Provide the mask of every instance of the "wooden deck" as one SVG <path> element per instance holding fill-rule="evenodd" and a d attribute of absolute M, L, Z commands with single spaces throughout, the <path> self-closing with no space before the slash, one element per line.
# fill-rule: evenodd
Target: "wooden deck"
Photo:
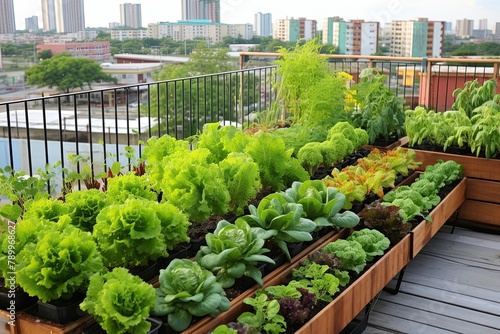
<path fill-rule="evenodd" d="M 426 334 L 455 333 L 478 334 L 500 333 L 500 235 L 480 232 L 459 227 L 451 234 L 451 227 L 445 225 L 415 258 L 408 263 L 399 294 L 393 295 L 384 291 L 378 297 L 369 316 L 368 328 L 362 333 L 422 333 Z M 388 286 L 395 286 L 392 281 Z"/>

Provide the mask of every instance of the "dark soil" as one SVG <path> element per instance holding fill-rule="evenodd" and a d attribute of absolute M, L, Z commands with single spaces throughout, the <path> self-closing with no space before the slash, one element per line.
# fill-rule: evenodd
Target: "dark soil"
<path fill-rule="evenodd" d="M 454 147 L 456 146 L 449 147 L 444 151 L 443 147 L 429 143 L 424 141 L 423 143 L 419 145 L 417 144 L 409 148 L 429 151 L 445 153 L 476 157 L 476 155 L 472 153 L 469 147 Z M 500 159 L 500 155 L 496 154 L 488 159 Z M 478 157 L 485 158 L 484 152 L 480 152 Z M 409 147 L 407 144 L 405 147 Z"/>

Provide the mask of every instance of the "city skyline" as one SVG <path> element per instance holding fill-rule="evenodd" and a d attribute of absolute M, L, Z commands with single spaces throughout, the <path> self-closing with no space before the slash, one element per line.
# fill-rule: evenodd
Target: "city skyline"
<path fill-rule="evenodd" d="M 253 23 L 255 12 L 272 13 L 273 20 L 279 19 L 304 17 L 308 19 L 317 20 L 320 27 L 325 17 L 339 16 L 347 20 L 356 19 L 363 19 L 369 21 L 378 21 L 383 25 L 394 20 L 412 20 L 421 17 L 442 21 L 451 22 L 455 25 L 456 21 L 466 18 L 474 21 L 475 25 L 479 26 L 479 20 L 486 19 L 490 30 L 496 22 L 500 22 L 500 1 L 494 0 L 456 0 L 451 8 L 449 4 L 427 0 L 422 0 L 416 3 L 404 3 L 400 0 L 375 1 L 365 0 L 360 0 L 355 3 L 327 3 L 320 6 L 305 6 L 298 1 L 288 4 L 284 7 L 282 3 L 260 0 L 220 0 L 221 22 L 226 23 Z M 172 0 L 162 3 L 152 0 L 138 0 L 133 2 L 142 4 L 142 21 L 145 27 L 148 23 L 167 22 L 174 22 L 182 19 L 182 0 Z M 105 1 L 91 0 L 85 0 L 85 17 L 86 27 L 108 27 L 109 22 L 120 22 L 119 4 L 126 2 L 121 0 L 109 0 Z M 16 29 L 21 30 L 25 28 L 25 18 L 35 16 L 42 17 L 41 0 L 14 0 Z"/>

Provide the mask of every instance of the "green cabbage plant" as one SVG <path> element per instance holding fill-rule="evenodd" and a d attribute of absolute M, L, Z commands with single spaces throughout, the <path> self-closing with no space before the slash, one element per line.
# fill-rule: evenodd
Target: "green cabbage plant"
<path fill-rule="evenodd" d="M 29 295 L 38 297 L 41 301 L 46 302 L 61 298 L 70 298 L 76 291 L 83 291 L 87 286 L 89 279 L 93 274 L 104 270 L 102 258 L 97 249 L 97 245 L 89 232 L 85 232 L 69 224 L 69 216 L 64 216 L 58 224 L 63 226 L 47 231 L 34 242 L 27 243 L 20 252 L 16 259 L 18 263 L 17 280 L 19 284 Z"/>
<path fill-rule="evenodd" d="M 96 274 L 90 278 L 90 282 L 85 299 L 80 305 L 81 309 L 89 312 L 104 330 L 108 333 L 113 333 L 117 334 L 128 333 L 140 334 L 147 333 L 150 329 L 151 323 L 146 320 L 149 316 L 151 310 L 155 303 L 155 291 L 152 285 L 144 282 L 138 277 L 131 274 L 124 268 L 115 268 L 112 272 L 108 272 L 104 275 Z"/>
<path fill-rule="evenodd" d="M 230 303 L 225 294 L 221 284 L 216 281 L 216 277 L 208 270 L 203 268 L 196 262 L 186 259 L 174 259 L 167 268 L 160 271 L 159 281 L 160 285 L 156 290 L 156 302 L 151 314 L 155 316 L 166 316 L 168 324 L 172 329 L 179 332 L 184 330 L 190 326 L 193 316 L 200 317 L 208 315 L 213 317 L 224 311 L 229 309 Z"/>
<path fill-rule="evenodd" d="M 353 232 L 347 239 L 349 241 L 355 241 L 359 242 L 362 246 L 366 254 L 366 261 L 372 261 L 375 256 L 379 256 L 383 255 L 385 250 L 390 246 L 390 240 L 382 233 L 375 229 L 364 228 L 358 231 Z"/>
<path fill-rule="evenodd" d="M 332 242 L 323 247 L 320 251 L 327 253 L 332 254 L 339 258 L 342 262 L 342 269 L 355 271 L 356 273 L 360 273 L 364 268 L 366 264 L 366 254 L 364 250 L 362 245 L 358 242 L 354 240 L 350 241 L 343 239 L 339 239 Z"/>
<path fill-rule="evenodd" d="M 133 266 L 146 265 L 148 261 L 167 256 L 165 240 L 161 233 L 162 228 L 160 220 L 149 201 L 130 198 L 123 203 L 119 204 L 115 204 L 105 207 L 98 215 L 96 219 L 97 223 L 94 227 L 93 235 L 104 258 L 106 267 L 127 266 Z"/>
<path fill-rule="evenodd" d="M 318 230 L 324 227 L 331 226 L 343 228 L 351 228 L 355 226 L 359 223 L 359 217 L 351 211 L 346 211 L 339 213 L 346 201 L 346 196 L 340 193 L 334 187 L 327 187 L 322 180 L 308 180 L 304 182 L 294 182 L 291 187 L 284 192 L 283 196 L 288 202 L 293 203 L 301 204 L 304 211 L 305 217 L 315 222 Z"/>
<path fill-rule="evenodd" d="M 255 280 L 258 284 L 262 285 L 262 273 L 256 266 L 261 262 L 274 264 L 275 262 L 270 258 L 263 254 L 270 251 L 263 246 L 267 237 L 268 232 L 259 227 L 251 227 L 246 223 L 244 219 L 238 218 L 233 225 L 223 219 L 218 224 L 216 230 L 212 233 L 207 234 L 205 238 L 207 245 L 201 247 L 195 258 L 198 263 L 203 267 L 213 272 L 216 276 L 218 281 L 224 288 L 228 288 L 232 286 L 237 278 L 241 278 L 244 275 L 250 277 Z"/>
<path fill-rule="evenodd" d="M 260 202 L 257 208 L 253 205 L 249 205 L 250 215 L 241 216 L 251 227 L 259 227 L 269 232 L 268 236 L 272 236 L 272 240 L 283 252 L 289 261 L 291 258 L 287 243 L 309 241 L 313 240 L 311 234 L 316 228 L 316 223 L 310 219 L 303 217 L 303 205 L 295 203 L 289 203 L 281 193 L 273 193 L 263 198 Z"/>

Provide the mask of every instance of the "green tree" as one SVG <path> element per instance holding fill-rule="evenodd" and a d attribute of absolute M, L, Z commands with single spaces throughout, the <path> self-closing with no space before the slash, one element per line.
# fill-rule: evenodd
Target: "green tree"
<path fill-rule="evenodd" d="M 28 85 L 36 85 L 39 87 L 47 86 L 51 88 L 56 87 L 59 91 L 69 93 L 72 89 L 79 88 L 83 89 L 85 85 L 91 90 L 91 84 L 95 82 L 116 82 L 116 79 L 109 75 L 104 73 L 98 63 L 88 59 L 82 58 L 76 58 L 66 52 L 44 60 L 27 70 L 25 73 Z"/>
<path fill-rule="evenodd" d="M 52 57 L 53 55 L 51 50 L 49 49 L 45 49 L 47 50 L 43 50 L 37 53 L 38 59 L 41 60 L 47 59 Z"/>
<path fill-rule="evenodd" d="M 242 113 L 236 106 L 240 103 L 247 105 L 257 102 L 261 95 L 258 89 L 260 82 L 255 76 L 247 74 L 243 77 L 238 73 L 229 71 L 237 69 L 231 58 L 227 55 L 228 49 L 220 49 L 208 48 L 206 42 L 202 39 L 193 51 L 190 59 L 186 64 L 165 66 L 163 70 L 154 78 L 158 81 L 167 81 L 153 88 L 150 94 L 151 98 L 151 110 L 156 110 L 160 115 L 161 131 L 172 134 L 181 129 L 182 133 L 181 138 L 196 134 L 205 123 L 223 119 L 241 122 Z M 174 79 L 185 78 L 222 72 L 229 72 L 216 78 L 206 77 L 190 80 L 168 81 Z"/>

